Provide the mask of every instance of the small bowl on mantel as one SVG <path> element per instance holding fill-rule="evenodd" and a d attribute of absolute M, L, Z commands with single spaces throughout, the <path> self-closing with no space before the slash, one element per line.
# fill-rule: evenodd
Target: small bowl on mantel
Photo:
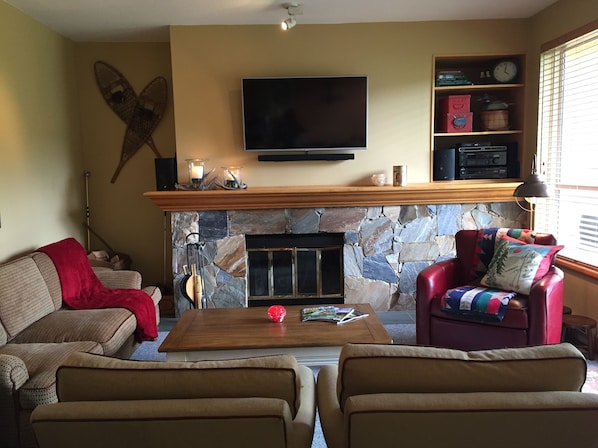
<path fill-rule="evenodd" d="M 372 174 L 371 179 L 372 183 L 376 186 L 384 186 L 386 182 L 386 175 L 383 173 L 375 173 L 377 174 Z"/>

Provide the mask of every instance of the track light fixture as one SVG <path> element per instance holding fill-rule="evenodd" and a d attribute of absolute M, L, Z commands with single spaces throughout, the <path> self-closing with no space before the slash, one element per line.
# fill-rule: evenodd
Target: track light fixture
<path fill-rule="evenodd" d="M 296 19 L 292 16 L 282 21 L 281 25 L 282 29 L 286 31 L 292 28 L 296 25 Z"/>
<path fill-rule="evenodd" d="M 296 23 L 295 15 L 300 15 L 303 13 L 303 9 L 301 5 L 295 4 L 286 4 L 282 6 L 287 10 L 289 17 L 281 22 L 281 28 L 286 31 L 294 27 Z"/>

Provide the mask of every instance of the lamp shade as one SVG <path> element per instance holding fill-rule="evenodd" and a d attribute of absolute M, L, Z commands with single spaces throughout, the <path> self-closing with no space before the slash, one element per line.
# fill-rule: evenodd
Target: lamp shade
<path fill-rule="evenodd" d="M 518 197 L 534 198 L 546 197 L 550 197 L 550 194 L 548 186 L 537 173 L 531 173 L 525 180 L 525 181 L 514 190 L 513 196 Z"/>

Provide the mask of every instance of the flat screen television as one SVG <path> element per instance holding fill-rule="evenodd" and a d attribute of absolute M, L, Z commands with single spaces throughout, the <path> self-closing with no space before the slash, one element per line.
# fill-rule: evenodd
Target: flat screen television
<path fill-rule="evenodd" d="M 323 77 L 294 77 L 242 78 L 242 94 L 244 149 L 251 152 L 270 151 L 362 150 L 367 148 L 368 112 L 368 83 L 367 76 L 327 76 Z"/>

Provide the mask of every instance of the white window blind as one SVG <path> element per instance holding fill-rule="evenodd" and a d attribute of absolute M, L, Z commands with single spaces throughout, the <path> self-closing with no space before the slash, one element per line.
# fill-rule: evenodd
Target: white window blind
<path fill-rule="evenodd" d="M 552 233 L 565 248 L 560 255 L 598 267 L 598 28 L 546 50 L 541 55 L 538 128 L 538 153 L 541 173 L 545 175 L 547 183 L 553 187 L 553 197 L 538 202 L 535 218 L 535 230 Z"/>

